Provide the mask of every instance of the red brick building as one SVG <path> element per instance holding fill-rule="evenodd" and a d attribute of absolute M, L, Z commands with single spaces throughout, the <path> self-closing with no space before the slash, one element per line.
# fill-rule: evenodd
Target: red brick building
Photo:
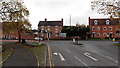
<path fill-rule="evenodd" d="M 36 36 L 37 33 L 35 33 L 39 30 L 32 30 L 28 32 L 23 32 L 25 31 L 21 32 L 21 39 L 29 39 L 33 40 Z M 12 33 L 6 33 L 2 34 L 2 39 L 18 39 L 18 32 L 16 31 Z"/>
<path fill-rule="evenodd" d="M 38 25 L 38 29 L 40 32 L 40 37 L 44 39 L 59 39 L 60 38 L 59 33 L 61 33 L 63 25 L 63 19 L 60 20 L 62 21 L 47 21 L 47 19 L 44 20 L 46 21 L 40 21 Z"/>
<path fill-rule="evenodd" d="M 118 25 L 120 22 L 120 18 L 111 19 L 107 18 L 103 18 L 97 19 L 99 18 L 93 19 L 92 20 L 89 16 L 90 33 L 92 39 L 93 38 L 120 38 L 120 28 L 118 28 L 120 25 Z"/>

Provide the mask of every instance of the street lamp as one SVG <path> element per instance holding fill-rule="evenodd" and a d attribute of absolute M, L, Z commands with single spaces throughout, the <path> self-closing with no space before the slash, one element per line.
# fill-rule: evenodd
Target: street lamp
<path fill-rule="evenodd" d="M 79 27 L 80 26 L 76 25 L 78 33 L 78 37 L 76 41 L 78 45 L 79 43 Z"/>

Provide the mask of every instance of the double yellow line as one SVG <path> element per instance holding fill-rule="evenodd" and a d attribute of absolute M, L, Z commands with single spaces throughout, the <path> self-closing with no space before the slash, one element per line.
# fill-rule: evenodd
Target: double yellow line
<path fill-rule="evenodd" d="M 48 54 L 49 60 L 50 68 L 53 68 L 54 65 L 52 55 L 51 49 L 49 45 L 48 46 Z"/>

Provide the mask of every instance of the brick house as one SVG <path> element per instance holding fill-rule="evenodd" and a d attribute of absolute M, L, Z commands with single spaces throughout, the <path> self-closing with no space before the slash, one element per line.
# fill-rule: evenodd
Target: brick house
<path fill-rule="evenodd" d="M 37 34 L 36 32 L 39 30 L 30 30 L 32 31 L 24 32 L 25 31 L 21 32 L 21 39 L 32 39 L 30 40 L 34 39 Z M 12 33 L 8 33 L 2 34 L 2 39 L 18 39 L 18 32 L 16 31 Z"/>
<path fill-rule="evenodd" d="M 60 38 L 59 33 L 61 33 L 63 25 L 63 19 L 60 20 L 62 21 L 47 21 L 47 19 L 44 20 L 46 21 L 40 21 L 38 25 L 38 29 L 40 32 L 40 37 L 44 39 L 59 39 Z"/>
<path fill-rule="evenodd" d="M 89 16 L 90 33 L 92 39 L 93 38 L 120 38 L 120 28 L 118 28 L 120 25 L 118 25 L 120 22 L 120 18 L 111 19 L 107 18 L 101 18 L 97 19 L 99 18 L 93 19 L 92 20 Z"/>

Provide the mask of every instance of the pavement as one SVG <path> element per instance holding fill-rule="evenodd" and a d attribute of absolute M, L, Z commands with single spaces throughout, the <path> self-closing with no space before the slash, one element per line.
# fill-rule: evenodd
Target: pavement
<path fill-rule="evenodd" d="M 13 47 L 14 51 L 10 57 L 2 64 L 3 68 L 5 66 L 9 67 L 10 66 L 37 66 L 37 62 L 36 58 L 33 53 L 29 50 L 23 47 L 19 46 L 15 46 Z"/>
<path fill-rule="evenodd" d="M 109 41 L 78 41 L 84 45 L 74 45 L 72 41 L 48 41 L 50 42 L 46 42 L 46 43 L 48 46 L 51 53 L 51 60 L 49 61 L 53 62 L 49 65 L 56 66 L 85 66 L 87 68 L 91 68 L 91 66 L 111 66 L 108 68 L 112 68 L 112 65 L 115 68 L 119 68 L 117 67 L 118 65 L 118 47 L 116 46 L 111 45 L 115 42 Z M 93 67 L 96 68 L 98 67 Z"/>

